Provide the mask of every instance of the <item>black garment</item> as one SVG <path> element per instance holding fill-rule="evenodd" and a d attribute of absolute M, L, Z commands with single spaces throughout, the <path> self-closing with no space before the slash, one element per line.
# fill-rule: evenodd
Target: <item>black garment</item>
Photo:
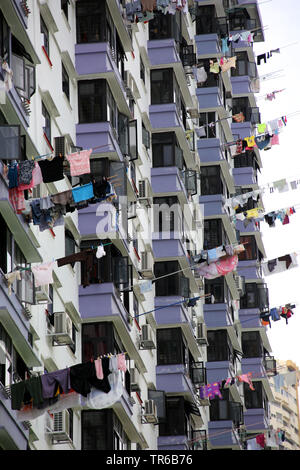
<path fill-rule="evenodd" d="M 292 263 L 292 259 L 290 255 L 284 255 L 286 256 L 279 257 L 278 260 L 281 261 L 285 261 L 286 263 L 286 268 L 287 270 Z"/>
<path fill-rule="evenodd" d="M 70 380 L 71 388 L 78 393 L 86 397 L 89 392 L 90 394 L 91 386 L 106 393 L 108 393 L 111 389 L 108 379 L 108 375 L 110 374 L 109 365 L 109 358 L 102 358 L 103 380 L 97 379 L 96 373 L 95 366 L 94 362 L 89 361 L 84 363 L 75 365 L 70 367 Z"/>
<path fill-rule="evenodd" d="M 264 217 L 264 218 L 266 222 L 267 224 L 268 222 L 269 227 L 273 227 L 275 226 L 276 214 L 275 212 L 271 212 L 267 214 Z"/>
<path fill-rule="evenodd" d="M 267 264 L 269 272 L 272 272 L 275 268 L 277 264 L 277 259 L 272 259 L 274 260 L 269 260 Z"/>
<path fill-rule="evenodd" d="M 257 65 L 260 65 L 261 60 L 264 60 L 264 63 L 266 63 L 266 59 L 267 59 L 266 53 L 262 54 L 261 54 L 257 56 Z"/>
<path fill-rule="evenodd" d="M 82 268 L 82 277 L 81 281 L 84 288 L 90 284 L 90 279 L 92 271 L 94 265 L 96 249 L 89 249 L 84 251 L 77 253 L 58 259 L 57 258 L 57 262 L 58 268 L 67 264 L 71 264 L 79 261 L 83 263 Z"/>
<path fill-rule="evenodd" d="M 42 175 L 43 181 L 45 183 L 54 182 L 60 180 L 64 178 L 63 168 L 63 164 L 64 158 L 62 157 L 56 157 L 51 160 L 38 160 L 38 163 L 40 167 Z"/>
<path fill-rule="evenodd" d="M 37 377 L 33 377 L 27 380 L 22 381 L 11 385 L 11 406 L 13 410 L 20 410 L 22 406 L 22 403 L 29 403 L 31 399 L 34 406 L 38 406 L 42 404 L 44 400 L 42 393 L 42 388 L 41 377 L 39 376 Z"/>

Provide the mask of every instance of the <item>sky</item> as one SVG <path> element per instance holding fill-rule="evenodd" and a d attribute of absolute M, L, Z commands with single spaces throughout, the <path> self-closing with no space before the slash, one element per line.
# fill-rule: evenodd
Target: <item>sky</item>
<path fill-rule="evenodd" d="M 266 63 L 262 62 L 257 66 L 261 85 L 260 93 L 256 94 L 257 104 L 260 108 L 261 118 L 261 123 L 283 116 L 287 116 L 287 125 L 279 135 L 279 145 L 273 146 L 271 150 L 260 152 L 263 167 L 258 177 L 259 187 L 265 187 L 269 183 L 283 178 L 300 180 L 300 148 L 296 139 L 300 135 L 300 90 L 299 86 L 300 68 L 300 45 L 299 30 L 300 4 L 299 0 L 263 0 L 259 2 L 265 37 L 265 41 L 255 45 L 254 49 L 256 56 L 279 47 L 280 53 L 273 53 Z M 300 368 L 300 267 L 284 273 L 269 276 L 265 276 L 269 291 L 270 308 L 277 307 L 286 303 L 295 303 L 294 315 L 289 320 L 287 326 L 284 319 L 277 322 L 271 322 L 271 328 L 268 327 L 268 336 L 272 349 L 272 354 L 276 359 L 291 360 Z M 266 212 L 296 205 L 296 213 L 291 216 L 289 225 L 283 225 L 277 220 L 275 228 L 271 228 L 265 223 L 261 224 L 262 233 L 267 259 L 271 259 L 294 252 L 299 252 L 298 260 L 300 264 L 300 184 L 298 189 L 282 193 L 265 191 L 263 195 L 263 202 Z M 264 94 L 281 89 L 285 90 L 276 94 L 276 99 L 272 101 L 265 100 Z M 262 78 L 269 73 L 268 78 Z"/>

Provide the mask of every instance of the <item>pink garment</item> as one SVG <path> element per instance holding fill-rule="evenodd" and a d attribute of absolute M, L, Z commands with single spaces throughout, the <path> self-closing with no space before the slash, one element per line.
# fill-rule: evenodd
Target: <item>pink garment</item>
<path fill-rule="evenodd" d="M 205 262 L 199 264 L 196 269 L 197 273 L 201 276 L 203 276 L 207 279 L 213 279 L 220 276 L 220 275 L 217 269 L 216 263 L 212 263 L 209 265 Z"/>
<path fill-rule="evenodd" d="M 238 258 L 237 254 L 232 256 L 228 256 L 226 257 L 222 260 L 218 260 L 216 263 L 216 268 L 219 275 L 225 275 L 233 271 L 236 267 L 238 263 Z"/>
<path fill-rule="evenodd" d="M 32 172 L 32 179 L 33 187 L 37 186 L 39 184 L 43 183 L 43 181 L 41 169 L 38 163 L 36 162 L 35 161 L 35 166 Z"/>
<path fill-rule="evenodd" d="M 244 382 L 248 383 L 249 386 L 251 390 L 255 390 L 255 389 L 252 382 L 250 378 L 251 374 L 252 373 L 247 373 L 249 374 L 244 374 L 240 375 L 237 377 L 240 382 Z"/>
<path fill-rule="evenodd" d="M 88 150 L 82 150 L 82 151 L 70 154 L 66 157 L 70 164 L 70 170 L 71 176 L 78 176 L 83 174 L 90 173 L 90 156 L 92 152 L 92 148 Z"/>
<path fill-rule="evenodd" d="M 32 266 L 31 269 L 34 275 L 35 285 L 37 287 L 44 285 L 47 285 L 53 283 L 53 279 L 52 275 L 53 267 L 54 262 L 49 262 L 47 263 L 41 264 L 37 266 Z"/>
<path fill-rule="evenodd" d="M 25 202 L 24 191 L 20 190 L 18 186 L 14 188 L 9 188 L 8 193 L 9 191 L 9 200 L 14 209 L 14 210 L 17 214 L 21 214 L 25 209 Z"/>
<path fill-rule="evenodd" d="M 103 372 L 102 366 L 102 362 L 101 358 L 99 358 L 93 362 L 95 362 L 95 367 L 97 379 L 102 380 L 103 380 L 104 377 Z"/>
<path fill-rule="evenodd" d="M 122 353 L 117 355 L 117 364 L 118 370 L 120 370 L 124 372 L 126 372 L 127 368 L 126 366 L 125 355 L 126 354 Z"/>
<path fill-rule="evenodd" d="M 271 145 L 279 145 L 279 135 L 277 134 L 273 134 L 273 135 L 271 139 Z"/>

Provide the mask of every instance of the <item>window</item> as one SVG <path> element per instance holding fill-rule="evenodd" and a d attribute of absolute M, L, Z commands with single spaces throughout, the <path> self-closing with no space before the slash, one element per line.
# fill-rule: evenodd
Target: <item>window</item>
<path fill-rule="evenodd" d="M 69 0 L 61 0 L 61 8 L 65 15 L 68 20 L 68 10 Z"/>
<path fill-rule="evenodd" d="M 162 276 L 166 276 L 161 279 L 155 280 L 156 292 L 156 296 L 176 296 L 189 297 L 189 279 L 183 276 L 182 272 L 176 272 L 180 271 L 180 267 L 177 261 L 169 261 L 165 262 L 156 262 L 154 266 L 154 271 L 156 279 L 157 278 Z M 176 273 L 169 276 L 166 275 L 171 273 Z"/>
<path fill-rule="evenodd" d="M 245 283 L 245 295 L 240 298 L 240 308 L 257 308 L 262 311 L 268 309 L 269 303 L 268 294 L 268 290 L 265 284 L 249 283 Z"/>
<path fill-rule="evenodd" d="M 175 15 L 166 15 L 161 12 L 156 12 L 154 17 L 149 24 L 149 40 L 164 39 L 168 39 L 173 38 L 177 41 L 180 41 L 181 37 L 181 16 L 178 10 Z"/>
<path fill-rule="evenodd" d="M 201 177 L 201 196 L 208 195 L 223 194 L 224 188 L 222 180 L 222 175 L 221 170 L 219 165 L 212 166 L 202 166 L 200 175 Z"/>
<path fill-rule="evenodd" d="M 159 424 L 159 436 L 178 435 L 186 435 L 187 431 L 187 419 L 185 414 L 184 405 L 184 397 L 166 397 L 166 419 L 165 423 Z"/>
<path fill-rule="evenodd" d="M 79 118 L 79 123 L 103 122 L 109 120 L 115 124 L 114 120 L 111 116 L 112 109 L 110 112 L 108 117 L 107 104 L 107 85 L 105 79 L 99 79 L 97 80 L 82 80 L 78 82 L 78 96 Z"/>
<path fill-rule="evenodd" d="M 108 409 L 106 410 L 86 410 L 82 411 L 82 450 L 130 450 L 130 441 L 124 430 L 122 425 L 112 409 Z"/>
<path fill-rule="evenodd" d="M 154 231 L 165 232 L 177 232 L 181 230 L 182 216 L 180 205 L 179 205 L 177 196 L 167 196 L 163 197 L 157 197 L 153 198 L 153 206 L 155 218 L 154 219 Z"/>
<path fill-rule="evenodd" d="M 225 241 L 225 236 L 222 221 L 219 219 L 212 219 L 208 220 L 204 220 L 204 249 L 208 250 L 216 247 L 222 245 Z"/>
<path fill-rule="evenodd" d="M 265 408 L 265 399 L 263 391 L 262 382 L 260 381 L 255 381 L 254 388 L 256 389 L 252 391 L 247 383 L 243 383 L 244 387 L 245 408 L 249 409 L 256 408 Z"/>
<path fill-rule="evenodd" d="M 4 59 L 8 61 L 10 57 L 10 30 L 2 12 L 0 10 L 0 56 Z"/>
<path fill-rule="evenodd" d="M 160 167 L 175 166 L 180 169 L 183 169 L 184 164 L 183 153 L 181 149 L 178 145 L 176 136 L 174 132 L 170 132 L 168 133 L 156 133 L 152 134 L 152 147 L 153 167 Z"/>
<path fill-rule="evenodd" d="M 99 259 L 94 255 L 93 267 L 89 277 L 90 284 L 97 284 L 100 282 L 113 282 L 118 290 L 121 292 L 132 290 L 132 265 L 129 264 L 128 257 L 122 256 L 120 251 L 113 245 L 107 245 L 105 249 L 106 254 L 103 258 Z M 92 247 L 96 248 L 101 242 L 98 240 L 89 240 L 81 242 L 80 249 L 84 250 Z M 83 262 L 81 268 L 82 278 L 83 276 L 85 267 Z"/>
<path fill-rule="evenodd" d="M 205 294 L 212 294 L 214 297 L 214 303 L 223 303 L 226 301 L 225 298 L 225 281 L 223 277 L 211 280 L 206 279 L 205 282 Z M 211 297 L 207 297 L 205 300 L 205 303 L 211 303 Z"/>
<path fill-rule="evenodd" d="M 226 330 L 213 330 L 207 332 L 208 345 L 207 350 L 207 362 L 219 361 L 223 361 L 230 360 L 231 356 L 231 352 L 229 346 L 229 342 L 228 335 Z"/>
<path fill-rule="evenodd" d="M 151 70 L 151 104 L 153 105 L 157 104 L 172 103 L 174 102 L 174 88 L 173 79 L 174 81 L 173 73 L 173 69 L 171 68 L 169 69 Z"/>
<path fill-rule="evenodd" d="M 215 112 L 208 112 L 206 113 L 199 113 L 199 125 L 200 127 L 204 126 L 204 129 L 205 135 L 199 137 L 202 138 L 215 138 L 216 136 L 216 132 L 215 125 L 211 125 L 209 124 L 214 124 L 216 121 L 216 116 Z"/>
<path fill-rule="evenodd" d="M 101 42 L 106 41 L 105 32 L 106 29 L 105 24 L 106 15 L 105 10 L 105 2 L 100 2 L 97 0 L 78 0 L 76 3 L 76 23 L 77 43 L 86 43 Z"/>
<path fill-rule="evenodd" d="M 49 32 L 47 27 L 42 17 L 40 17 L 41 35 L 42 33 L 43 39 L 43 43 L 42 43 L 44 51 L 47 53 L 48 57 L 50 56 L 49 45 Z"/>
<path fill-rule="evenodd" d="M 82 450 L 109 450 L 113 449 L 112 428 L 112 409 L 107 410 L 99 410 L 95 411 L 91 410 L 86 410 L 82 411 L 81 415 L 82 431 Z"/>
<path fill-rule="evenodd" d="M 246 151 L 241 154 L 237 154 L 239 155 L 234 156 L 234 168 L 251 167 L 255 170 L 259 169 L 259 165 L 255 155 L 255 152 L 251 150 L 244 150 Z"/>
<path fill-rule="evenodd" d="M 233 421 L 234 425 L 238 426 L 243 423 L 243 412 L 241 404 L 233 401 L 228 389 L 222 389 L 222 395 L 223 399 L 215 398 L 210 401 L 209 414 L 210 412 L 210 421 L 230 420 Z"/>
<path fill-rule="evenodd" d="M 44 119 L 43 131 L 50 145 L 51 145 L 51 120 L 50 115 L 43 102 L 42 103 L 42 115 Z"/>
<path fill-rule="evenodd" d="M 142 122 L 142 142 L 146 149 L 149 149 L 151 145 L 151 140 L 149 131 L 145 128 L 144 124 Z"/>
<path fill-rule="evenodd" d="M 76 242 L 72 234 L 69 230 L 65 230 L 65 256 L 68 256 L 74 254 L 76 251 Z"/>
<path fill-rule="evenodd" d="M 181 328 L 172 328 L 168 329 L 157 329 L 157 365 L 174 364 L 181 364 L 185 363 L 185 347 L 183 339 L 182 332 Z"/>
<path fill-rule="evenodd" d="M 261 341 L 261 337 L 259 331 L 251 331 L 247 332 L 242 332 L 242 348 L 244 356 L 242 357 L 249 358 L 255 357 L 257 358 L 262 357 L 263 353 L 263 349 Z"/>
<path fill-rule="evenodd" d="M 70 92 L 69 81 L 69 77 L 67 72 L 63 64 L 62 65 L 62 89 L 63 91 L 67 97 L 70 102 Z"/>
<path fill-rule="evenodd" d="M 256 242 L 255 236 L 251 235 L 249 236 L 240 236 L 240 244 L 244 244 L 245 250 L 245 251 L 239 254 L 239 259 L 240 261 L 249 260 L 256 260 L 258 257 L 258 250 Z"/>

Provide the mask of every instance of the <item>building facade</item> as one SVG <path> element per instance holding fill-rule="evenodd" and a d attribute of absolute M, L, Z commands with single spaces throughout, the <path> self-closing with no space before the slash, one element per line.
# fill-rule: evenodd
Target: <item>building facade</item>
<path fill-rule="evenodd" d="M 177 2 L 177 9 L 168 2 L 153 11 L 141 11 L 142 2 L 114 0 L 12 0 L 0 3 L 0 44 L 2 61 L 1 80 L 8 78 L 3 63 L 13 71 L 12 83 L 3 85 L 0 106 L 1 158 L 0 193 L 1 281 L 0 294 L 0 445 L 1 449 L 152 450 L 183 450 L 246 449 L 245 441 L 268 430 L 270 419 L 269 404 L 273 397 L 268 378 L 277 369 L 261 318 L 268 310 L 268 292 L 259 264 L 265 255 L 259 224 L 252 220 L 247 224 L 234 218 L 234 211 L 227 204 L 229 198 L 258 189 L 257 172 L 262 163 L 257 147 L 235 156 L 233 143 L 253 135 L 260 116 L 255 97 L 258 77 L 253 46 L 264 40 L 258 2 L 223 0 Z M 77 397 L 67 402 L 65 409 L 51 408 L 51 413 L 11 408 L 11 385 L 102 357 L 126 353 L 126 371 L 122 372 L 122 394 L 113 405 L 91 407 Z M 235 271 L 214 279 L 204 279 L 195 268 L 195 257 L 203 250 L 240 243 L 246 247 Z M 54 154 L 58 169 L 46 171 L 38 185 L 24 190 L 24 200 L 13 192 L 9 177 L 15 163 L 49 161 L 47 157 Z M 43 225 L 35 212 L 32 218 L 32 203 L 51 197 L 60 216 Z M 222 399 L 200 397 L 200 387 L 232 378 L 231 384 L 222 389 Z M 53 281 L 37 287 L 32 272 L 43 263 L 53 263 Z M 78 152 L 88 154 L 89 170 L 76 173 L 67 156 Z M 94 193 L 74 202 L 56 195 L 69 196 L 73 189 L 92 188 Z M 235 377 L 251 373 L 255 390 Z M 261 201 L 248 201 L 245 211 L 256 207 Z M 20 272 L 9 285 L 6 274 Z M 242 123 L 232 118 L 242 112 L 244 117 Z M 83 262 L 82 253 L 93 253 L 90 257 Z M 235 57 L 235 66 L 224 67 Z M 250 41 L 244 35 L 254 31 Z M 106 253 L 98 257 L 100 247 Z"/>
<path fill-rule="evenodd" d="M 279 381 L 277 376 L 273 377 L 270 384 L 274 395 L 274 400 L 271 404 L 270 408 L 271 416 L 270 426 L 272 427 L 273 431 L 279 433 L 278 446 L 279 450 L 299 450 L 299 398 L 298 394 L 299 374 L 299 370 L 295 363 L 291 361 L 281 361 L 277 361 L 279 372 L 284 378 L 284 382 Z M 284 438 L 280 438 L 283 434 Z"/>

